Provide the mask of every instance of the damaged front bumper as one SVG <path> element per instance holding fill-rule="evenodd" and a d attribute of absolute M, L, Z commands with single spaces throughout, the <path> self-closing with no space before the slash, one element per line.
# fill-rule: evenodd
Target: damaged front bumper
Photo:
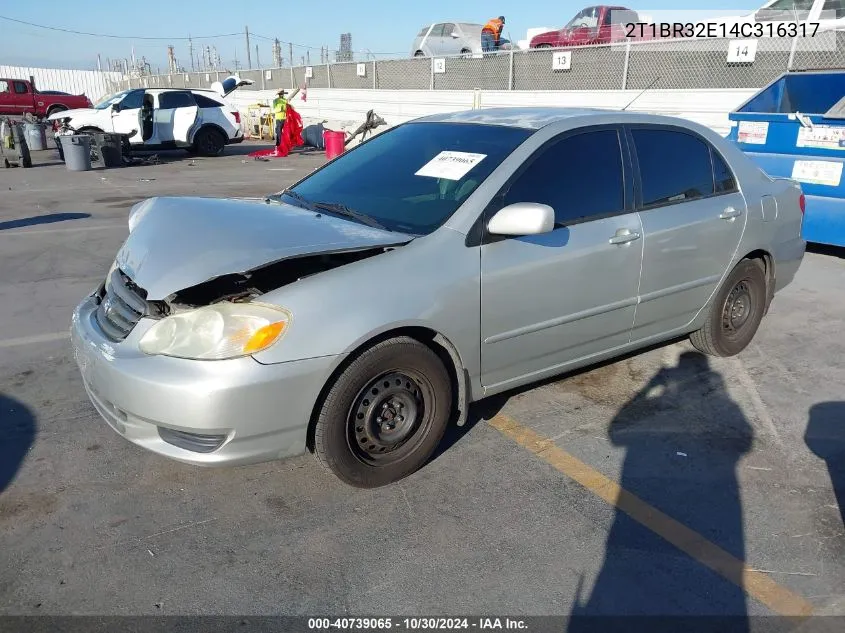
<path fill-rule="evenodd" d="M 196 361 L 160 356 L 148 356 L 139 351 L 138 342 L 154 321 L 143 318 L 125 340 L 116 344 L 105 337 L 95 319 L 96 301 L 90 296 L 74 312 L 71 329 L 74 354 L 87 392 L 95 408 L 113 429 L 128 440 L 151 451 L 182 462 L 199 465 L 235 465 L 265 461 L 301 454 L 306 450 L 307 426 L 316 400 L 335 363 L 335 356 L 264 365 L 249 357 L 220 361 Z"/>

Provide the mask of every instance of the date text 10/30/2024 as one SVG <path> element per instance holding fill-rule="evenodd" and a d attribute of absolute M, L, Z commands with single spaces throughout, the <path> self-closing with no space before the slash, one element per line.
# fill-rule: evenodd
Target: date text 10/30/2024
<path fill-rule="evenodd" d="M 655 23 L 635 22 L 624 24 L 626 37 L 635 39 L 648 38 L 685 38 L 706 39 L 729 38 L 776 38 L 815 37 L 819 32 L 820 23 L 816 22 L 742 23 L 727 24 L 702 22 L 698 23 Z"/>
<path fill-rule="evenodd" d="M 422 630 L 527 630 L 527 625 L 524 620 L 492 617 L 488 618 L 422 618 L 308 618 L 308 630 L 357 630 L 364 631 L 397 630 L 403 631 Z"/>

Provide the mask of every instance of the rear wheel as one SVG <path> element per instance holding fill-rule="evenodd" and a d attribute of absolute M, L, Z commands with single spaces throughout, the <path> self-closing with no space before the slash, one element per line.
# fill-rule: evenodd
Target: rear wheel
<path fill-rule="evenodd" d="M 690 336 L 691 343 L 699 350 L 709 355 L 725 357 L 737 355 L 748 346 L 758 330 L 767 306 L 767 287 L 764 264 L 758 259 L 747 259 L 740 262 L 729 275 L 714 299 L 704 326 Z"/>
<path fill-rule="evenodd" d="M 321 463 L 344 482 L 356 487 L 371 488 L 387 485 L 411 474 L 424 465 L 437 447 L 446 429 L 452 408 L 452 386 L 448 372 L 443 362 L 431 349 L 410 337 L 399 337 L 381 342 L 359 354 L 335 380 L 323 401 L 317 418 L 314 441 L 315 454 Z"/>
<path fill-rule="evenodd" d="M 194 140 L 193 149 L 200 155 L 213 157 L 222 154 L 226 144 L 226 140 L 223 134 L 219 131 L 213 128 L 202 128 L 197 133 Z"/>
<path fill-rule="evenodd" d="M 69 109 L 63 105 L 58 104 L 50 107 L 47 111 L 47 117 L 48 117 L 58 112 L 66 111 Z"/>
<path fill-rule="evenodd" d="M 469 49 L 465 48 L 461 50 L 461 56 L 465 58 L 471 58 L 472 56 L 472 51 Z"/>
<path fill-rule="evenodd" d="M 414 55 L 415 58 L 418 58 L 425 57 L 425 54 L 421 51 L 416 51 Z"/>

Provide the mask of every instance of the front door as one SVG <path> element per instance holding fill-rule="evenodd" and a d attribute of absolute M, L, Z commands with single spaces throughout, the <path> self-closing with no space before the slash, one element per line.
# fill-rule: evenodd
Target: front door
<path fill-rule="evenodd" d="M 31 92 L 28 84 L 23 81 L 13 81 L 13 91 L 16 107 L 21 114 L 35 114 L 35 95 Z"/>
<path fill-rule="evenodd" d="M 141 109 L 145 94 L 144 90 L 130 90 L 118 104 L 118 110 L 113 110 L 111 118 L 112 124 L 112 132 L 119 134 L 131 134 L 134 130 L 136 133 L 130 137 L 130 142 L 134 144 L 139 144 L 143 142 L 140 115 Z M 104 130 L 108 132 L 111 130 Z"/>
<path fill-rule="evenodd" d="M 169 91 L 160 93 L 158 97 L 158 105 L 154 113 L 155 137 L 160 144 L 168 144 L 172 143 L 187 144 L 191 132 L 198 115 L 199 109 L 193 96 L 190 91 Z"/>
<path fill-rule="evenodd" d="M 747 206 L 730 169 L 717 150 L 702 138 L 683 129 L 661 126 L 631 126 L 630 131 L 634 157 L 639 166 L 641 191 L 639 203 L 644 232 L 644 254 L 639 301 L 633 339 L 638 340 L 671 333 L 683 328 L 691 322 L 720 284 L 739 245 L 747 219 Z"/>
<path fill-rule="evenodd" d="M 570 365 L 628 343 L 634 319 L 642 255 L 642 230 L 638 214 L 633 211 L 633 191 L 624 175 L 627 153 L 621 129 L 604 127 L 568 133 L 551 141 L 534 154 L 491 205 L 490 213 L 514 202 L 548 203 L 556 212 L 556 230 L 539 236 L 488 239 L 481 252 L 481 281 L 482 383 L 486 388 L 500 391 L 511 384 L 563 371 Z"/>

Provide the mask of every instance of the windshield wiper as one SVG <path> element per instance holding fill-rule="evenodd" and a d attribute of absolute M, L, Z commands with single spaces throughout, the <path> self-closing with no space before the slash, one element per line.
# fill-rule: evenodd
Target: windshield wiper
<path fill-rule="evenodd" d="M 386 227 L 373 218 L 350 208 L 342 204 L 333 203 L 313 202 L 311 204 L 313 208 L 322 210 L 356 220 L 365 225 L 382 230 L 387 230 Z"/>
<path fill-rule="evenodd" d="M 276 202 L 281 203 L 282 196 L 286 195 L 302 203 L 302 205 L 310 209 L 313 207 L 312 203 L 296 192 L 289 190 L 285 190 L 279 193 L 265 196 L 265 202 Z"/>

